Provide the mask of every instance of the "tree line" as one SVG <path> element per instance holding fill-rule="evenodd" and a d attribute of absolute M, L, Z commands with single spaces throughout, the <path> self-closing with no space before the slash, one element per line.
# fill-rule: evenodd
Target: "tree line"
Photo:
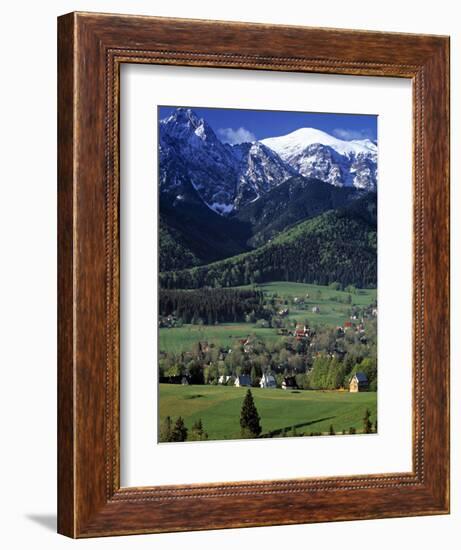
<path fill-rule="evenodd" d="M 335 357 L 331 357 L 322 355 L 315 358 L 313 362 L 313 366 L 307 374 L 296 376 L 298 385 L 304 389 L 315 389 L 334 390 L 347 387 L 353 375 L 359 372 L 363 372 L 367 377 L 370 391 L 377 391 L 377 363 L 375 357 L 369 357 L 359 360 L 351 354 L 341 360 Z"/>
<path fill-rule="evenodd" d="M 159 434 L 159 442 L 173 442 L 196 441 L 208 440 L 208 435 L 203 426 L 202 420 L 200 419 L 193 424 L 191 430 L 188 430 L 182 417 L 180 416 L 175 420 L 168 415 L 164 420 L 160 427 Z"/>
<path fill-rule="evenodd" d="M 197 290 L 159 290 L 159 315 L 164 317 L 173 315 L 186 324 L 200 322 L 211 325 L 216 323 L 245 321 L 246 315 L 251 314 L 263 318 L 265 314 L 264 305 L 264 296 L 262 292 L 253 290 L 229 289 L 199 289 Z"/>

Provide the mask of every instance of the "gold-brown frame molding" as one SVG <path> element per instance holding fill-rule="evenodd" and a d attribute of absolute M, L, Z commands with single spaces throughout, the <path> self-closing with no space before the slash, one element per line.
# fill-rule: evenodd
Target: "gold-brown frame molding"
<path fill-rule="evenodd" d="M 449 513 L 449 41 L 448 37 L 327 29 L 85 13 L 71 13 L 58 19 L 58 127 L 59 149 L 58 172 L 58 348 L 58 532 L 75 538 L 140 533 L 206 529 Z M 121 63 L 135 63 L 397 77 L 413 79 L 414 132 L 413 163 L 414 182 L 413 351 L 413 471 L 379 475 L 150 487 L 120 488 L 119 355 L 119 183 L 119 84 Z"/>

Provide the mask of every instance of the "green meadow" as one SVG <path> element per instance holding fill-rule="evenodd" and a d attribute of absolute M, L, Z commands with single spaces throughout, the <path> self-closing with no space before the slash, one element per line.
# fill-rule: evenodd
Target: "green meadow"
<path fill-rule="evenodd" d="M 257 410 L 261 418 L 262 433 L 261 437 L 276 436 L 280 437 L 285 430 L 287 436 L 293 435 L 293 427 L 298 435 L 310 435 L 311 432 L 327 434 L 332 426 L 337 435 L 354 427 L 359 434 L 363 428 L 363 419 L 366 409 L 370 409 L 373 426 L 376 419 L 377 403 L 377 394 L 373 392 L 353 393 L 337 391 L 312 391 L 251 388 Z M 211 440 L 240 439 L 239 419 L 241 407 L 247 388 L 229 387 L 225 386 L 160 384 L 159 414 L 161 423 L 167 415 L 174 419 L 180 416 L 184 419 L 187 429 L 191 428 L 194 422 L 201 419 L 205 430 Z"/>
<path fill-rule="evenodd" d="M 348 318 L 348 314 L 352 306 L 364 307 L 376 300 L 377 293 L 376 289 L 357 289 L 355 293 L 350 293 L 325 286 L 309 284 L 286 282 L 272 282 L 258 285 L 258 289 L 264 292 L 267 297 L 275 295 L 279 298 L 296 298 L 304 300 L 304 306 L 289 305 L 289 318 L 301 322 L 307 321 L 312 324 L 336 326 L 344 323 Z M 311 310 L 316 306 L 320 310 L 317 314 Z M 352 303 L 345 303 L 349 296 Z"/>
<path fill-rule="evenodd" d="M 326 286 L 286 282 L 273 282 L 257 285 L 258 289 L 264 292 L 268 299 L 275 297 L 282 300 L 290 300 L 296 298 L 303 300 L 305 304 L 297 306 L 294 302 L 284 307 L 290 308 L 288 318 L 300 323 L 307 322 L 311 325 L 322 325 L 333 326 L 342 325 L 347 319 L 351 306 L 366 306 L 376 300 L 376 289 L 359 289 L 354 293 L 350 294 L 344 291 L 334 290 Z M 251 335 L 255 335 L 260 338 L 275 340 L 279 337 L 276 329 L 258 327 L 254 324 L 246 323 L 226 323 L 217 325 L 185 325 L 175 328 L 159 328 L 159 347 L 161 351 L 181 353 L 188 350 L 198 341 L 205 341 L 218 347 L 231 347 L 234 341 Z M 316 306 L 320 310 L 317 314 L 311 310 Z M 344 303 L 350 297 L 351 303 Z"/>
<path fill-rule="evenodd" d="M 302 297 L 309 293 L 311 302 L 323 303 L 327 303 L 336 297 L 344 297 L 349 293 L 342 290 L 334 290 L 328 286 L 280 281 L 282 282 L 273 282 L 258 284 L 256 287 L 266 293 L 276 293 L 280 297 Z M 357 289 L 357 294 L 352 294 L 352 305 L 366 305 L 376 298 L 376 289 Z M 316 300 L 316 296 L 319 291 L 321 294 L 320 298 Z M 251 288 L 249 287 L 238 287 L 241 288 Z"/>
<path fill-rule="evenodd" d="M 252 324 L 244 323 L 226 323 L 228 324 L 210 325 L 186 325 L 176 328 L 163 328 L 159 329 L 160 335 L 160 350 L 164 351 L 177 353 L 191 349 L 194 343 L 201 341 L 206 341 L 211 344 L 212 343 L 217 347 L 231 347 L 234 341 L 252 335 L 256 335 L 261 338 L 276 339 L 281 337 L 277 335 L 277 330 L 269 329 L 259 328 Z"/>

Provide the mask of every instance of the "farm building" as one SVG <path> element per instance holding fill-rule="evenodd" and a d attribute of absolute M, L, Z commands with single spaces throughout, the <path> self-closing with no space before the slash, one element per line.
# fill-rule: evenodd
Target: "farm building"
<path fill-rule="evenodd" d="M 288 376 L 283 379 L 281 387 L 285 390 L 290 389 L 298 389 L 298 388 L 295 377 L 291 376 Z"/>
<path fill-rule="evenodd" d="M 355 393 L 368 390 L 368 379 L 364 372 L 358 372 L 351 378 L 350 385 L 350 392 Z"/>
<path fill-rule="evenodd" d="M 297 325 L 296 328 L 294 335 L 297 340 L 301 340 L 308 337 L 309 332 L 305 325 L 304 326 L 300 325 Z"/>
<path fill-rule="evenodd" d="M 263 388 L 276 388 L 276 381 L 273 375 L 269 372 L 270 373 L 264 373 L 261 379 L 260 383 L 260 387 Z"/>
<path fill-rule="evenodd" d="M 251 379 L 249 375 L 241 375 L 236 378 L 234 385 L 237 387 L 250 387 L 251 385 Z"/>

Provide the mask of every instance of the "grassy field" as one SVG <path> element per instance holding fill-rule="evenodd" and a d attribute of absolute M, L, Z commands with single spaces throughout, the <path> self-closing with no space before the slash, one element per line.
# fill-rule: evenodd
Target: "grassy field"
<path fill-rule="evenodd" d="M 351 305 L 365 306 L 373 302 L 376 298 L 376 289 L 358 290 L 356 294 L 352 294 L 352 304 L 346 304 L 336 301 L 348 296 L 347 292 L 333 290 L 329 287 L 317 285 L 285 282 L 275 282 L 258 285 L 259 289 L 269 296 L 275 294 L 280 298 L 301 298 L 306 301 L 304 308 L 289 305 L 290 312 L 289 318 L 302 323 L 306 320 L 312 325 L 316 324 L 334 326 L 343 324 L 347 319 Z M 196 341 L 206 341 L 217 346 L 231 346 L 234 340 L 246 337 L 253 334 L 266 339 L 275 339 L 279 338 L 275 329 L 263 329 L 247 323 L 228 323 L 215 326 L 185 325 L 179 328 L 161 328 L 159 342 L 161 351 L 174 352 L 188 351 Z M 319 313 L 312 313 L 313 306 L 317 306 L 321 309 Z M 309 298 L 305 298 L 308 293 Z"/>
<path fill-rule="evenodd" d="M 160 350 L 176 353 L 189 350 L 193 344 L 199 341 L 206 341 L 214 344 L 218 347 L 231 347 L 233 342 L 237 339 L 243 338 L 253 334 L 259 337 L 273 339 L 280 338 L 277 334 L 276 330 L 259 328 L 252 324 L 246 323 L 229 323 L 217 325 L 187 325 L 177 328 L 160 328 Z"/>
<path fill-rule="evenodd" d="M 257 288 L 266 293 L 276 293 L 281 297 L 303 297 L 308 293 L 310 296 L 309 302 L 311 301 L 320 303 L 327 302 L 334 297 L 345 297 L 348 293 L 344 291 L 331 289 L 329 286 L 309 284 L 289 282 L 280 281 L 282 282 L 271 282 L 257 285 Z M 352 303 L 355 305 L 365 305 L 376 298 L 376 289 L 357 289 L 357 294 L 352 294 Z M 320 300 L 316 300 L 316 292 L 321 292 Z M 239 287 L 242 288 L 251 288 L 249 287 Z"/>
<path fill-rule="evenodd" d="M 358 433 L 362 430 L 364 413 L 367 407 L 370 411 L 373 425 L 376 419 L 377 403 L 377 393 L 369 392 L 352 394 L 347 392 L 299 391 L 286 391 L 279 389 L 269 389 L 251 388 L 260 418 L 264 436 L 272 432 L 276 437 L 285 429 L 290 429 L 295 426 L 298 434 L 316 432 L 328 433 L 331 424 L 337 433 L 341 433 L 343 429 L 348 431 L 350 427 L 355 427 Z M 240 435 L 239 419 L 241 406 L 247 389 L 222 386 L 185 386 L 170 384 L 160 384 L 160 423 L 167 416 L 175 417 L 182 416 L 189 430 L 195 421 L 201 419 L 210 439 L 218 440 L 229 439 L 238 439 Z"/>
<path fill-rule="evenodd" d="M 333 326 L 340 325 L 348 319 L 348 312 L 352 306 L 366 306 L 376 300 L 377 293 L 376 289 L 358 289 L 356 294 L 351 294 L 351 304 L 343 303 L 338 300 L 344 300 L 348 297 L 348 293 L 340 290 L 334 290 L 327 286 L 308 284 L 285 282 L 273 282 L 259 285 L 258 289 L 262 290 L 266 295 L 271 295 L 275 294 L 280 298 L 302 298 L 305 302 L 304 307 L 289 306 L 290 312 L 289 317 L 300 322 L 307 320 L 310 324 L 329 325 Z M 312 313 L 312 307 L 319 306 L 320 313 Z"/>

